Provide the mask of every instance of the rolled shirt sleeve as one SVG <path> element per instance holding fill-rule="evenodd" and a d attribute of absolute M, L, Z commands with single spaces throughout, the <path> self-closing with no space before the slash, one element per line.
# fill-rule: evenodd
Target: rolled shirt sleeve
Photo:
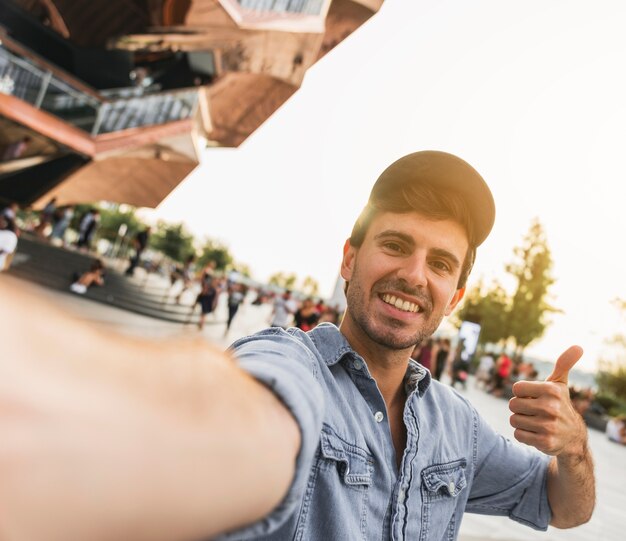
<path fill-rule="evenodd" d="M 530 447 L 513 442 L 498 434 L 476 413 L 478 425 L 478 435 L 474 457 L 476 468 L 473 484 L 466 507 L 466 511 L 480 514 L 508 516 L 509 518 L 538 530 L 546 530 L 551 520 L 551 513 L 547 493 L 547 474 L 550 457 Z"/>
<path fill-rule="evenodd" d="M 324 396 L 317 378 L 319 367 L 317 359 L 301 341 L 282 329 L 272 328 L 234 342 L 231 349 L 241 368 L 270 389 L 286 406 L 298 424 L 301 436 L 301 445 L 296 461 L 295 474 L 287 494 L 281 503 L 268 516 L 245 528 L 219 537 L 218 540 L 241 540 L 254 539 L 271 533 L 281 527 L 296 510 L 296 506 L 300 504 L 306 487 L 314 455 L 319 442 L 324 411 Z"/>

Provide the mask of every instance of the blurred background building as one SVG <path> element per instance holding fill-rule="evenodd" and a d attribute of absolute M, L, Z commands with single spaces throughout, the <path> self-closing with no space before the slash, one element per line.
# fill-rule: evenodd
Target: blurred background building
<path fill-rule="evenodd" d="M 378 11 L 382 0 L 0 0 L 0 201 L 39 206 L 42 200 L 56 195 L 59 205 L 104 200 L 154 208 L 197 166 L 202 151 L 208 146 L 237 147 L 299 88 L 307 69 Z"/>

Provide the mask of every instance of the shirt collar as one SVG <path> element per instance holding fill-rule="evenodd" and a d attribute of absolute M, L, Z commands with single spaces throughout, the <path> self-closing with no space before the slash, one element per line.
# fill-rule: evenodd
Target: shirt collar
<path fill-rule="evenodd" d="M 338 363 L 346 356 L 361 359 L 361 356 L 353 350 L 345 337 L 336 326 L 330 323 L 324 322 L 315 327 L 309 334 L 326 365 L 330 367 Z M 404 381 L 407 396 L 417 388 L 418 393 L 421 397 L 429 387 L 431 380 L 431 376 L 428 370 L 412 359 L 409 359 L 405 376 Z"/>

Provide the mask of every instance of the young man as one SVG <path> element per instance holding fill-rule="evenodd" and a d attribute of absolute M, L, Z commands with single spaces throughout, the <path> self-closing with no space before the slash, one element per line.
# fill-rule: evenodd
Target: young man
<path fill-rule="evenodd" d="M 559 358 L 547 382 L 516 382 L 510 406 L 516 438 L 547 454 L 512 444 L 493 432 L 463 397 L 437 382 L 409 356 L 416 343 L 427 339 L 461 300 L 477 247 L 490 231 L 495 215 L 491 193 L 478 173 L 458 157 L 439 152 L 422 152 L 403 157 L 381 174 L 344 250 L 342 273 L 347 282 L 347 310 L 340 329 L 326 323 L 309 332 L 274 328 L 236 342 L 231 351 L 249 377 L 219 355 L 191 345 L 170 347 L 106 340 L 90 332 L 85 351 L 106 351 L 108 363 L 90 363 L 91 372 L 74 376 L 73 360 L 82 368 L 80 343 L 65 351 L 61 361 L 38 363 L 36 346 L 21 352 L 19 365 L 9 374 L 0 373 L 12 386 L 0 389 L 0 441 L 9 442 L 0 447 L 0 531 L 17 532 L 11 539 L 116 539 L 205 539 L 230 530 L 223 539 L 305 540 L 416 539 L 427 541 L 456 539 L 464 511 L 508 516 L 535 528 L 575 526 L 589 520 L 594 504 L 594 482 L 584 423 L 570 404 L 566 375 L 583 352 L 571 347 Z M 41 388 L 34 397 L 20 391 L 30 375 Z M 16 340 L 33 328 L 7 321 Z M 44 377 L 51 364 L 55 366 L 55 378 Z"/>

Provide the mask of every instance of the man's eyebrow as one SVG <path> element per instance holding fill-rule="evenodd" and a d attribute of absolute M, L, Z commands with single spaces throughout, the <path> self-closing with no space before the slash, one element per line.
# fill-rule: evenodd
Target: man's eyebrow
<path fill-rule="evenodd" d="M 415 242 L 412 236 L 409 235 L 400 231 L 394 230 L 386 230 L 374 236 L 374 240 L 379 240 L 387 238 L 395 238 L 400 240 L 413 247 L 415 246 Z"/>

